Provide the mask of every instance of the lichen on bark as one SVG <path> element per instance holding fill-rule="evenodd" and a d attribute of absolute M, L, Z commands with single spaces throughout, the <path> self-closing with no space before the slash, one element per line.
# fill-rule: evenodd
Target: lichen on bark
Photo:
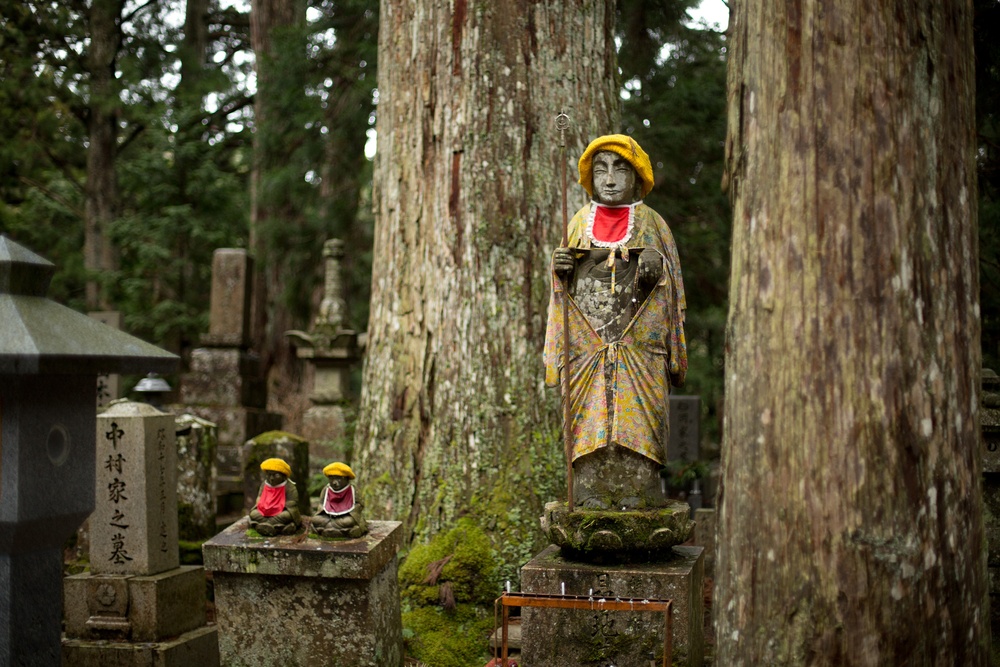
<path fill-rule="evenodd" d="M 978 435 L 979 332 L 973 103 L 972 6 L 965 0 L 910 3 L 904 11 L 889 1 L 754 3 L 734 3 L 730 27 L 728 185 L 733 201 L 733 254 L 726 368 L 726 396 L 716 594 L 718 663 L 729 665 L 889 665 L 986 664 L 989 636 Z"/>

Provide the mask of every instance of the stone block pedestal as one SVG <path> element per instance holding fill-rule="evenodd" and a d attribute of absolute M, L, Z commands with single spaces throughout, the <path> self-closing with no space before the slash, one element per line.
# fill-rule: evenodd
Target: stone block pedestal
<path fill-rule="evenodd" d="M 674 546 L 672 559 L 664 562 L 620 565 L 603 565 L 568 561 L 561 556 L 558 547 L 552 545 L 521 568 L 521 586 L 524 593 L 604 597 L 669 599 L 673 601 L 673 664 L 700 667 L 703 663 L 704 646 L 703 629 L 703 548 Z M 662 664 L 664 618 L 662 613 L 605 611 L 599 612 L 523 607 L 522 612 L 522 641 L 521 664 L 525 667 L 572 667 L 613 664 L 622 667 L 647 667 L 650 652 L 656 656 L 657 664 Z"/>
<path fill-rule="evenodd" d="M 64 605 L 67 636 L 83 639 L 119 638 L 137 642 L 154 642 L 163 637 L 173 637 L 205 625 L 205 570 L 198 566 L 182 566 L 162 573 L 144 576 L 96 575 L 84 573 L 64 578 Z"/>
<path fill-rule="evenodd" d="M 400 522 L 369 521 L 369 535 L 351 540 L 303 539 L 302 535 L 270 538 L 248 537 L 248 520 L 244 518 L 203 545 L 205 568 L 213 572 L 221 662 L 228 667 L 260 667 L 274 665 L 337 665 L 341 667 L 401 667 L 403 659 L 401 618 L 397 574 L 397 552 L 403 540 Z"/>

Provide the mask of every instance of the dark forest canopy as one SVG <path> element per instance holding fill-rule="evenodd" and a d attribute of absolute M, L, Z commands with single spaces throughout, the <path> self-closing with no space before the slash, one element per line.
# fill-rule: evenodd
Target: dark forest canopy
<path fill-rule="evenodd" d="M 249 4 L 201 0 L 1 2 L 0 9 L 0 185 L 0 230 L 45 255 L 60 267 L 50 292 L 55 299 L 86 311 L 86 281 L 96 280 L 111 304 L 123 312 L 128 330 L 179 352 L 190 348 L 207 325 L 207 289 L 211 252 L 217 247 L 249 245 L 250 173 L 253 162 L 254 96 Z M 658 183 L 648 202 L 667 218 L 677 237 L 690 297 L 688 320 L 692 370 L 686 392 L 702 394 L 710 438 L 717 439 L 716 414 L 722 391 L 723 325 L 726 312 L 730 226 L 728 204 L 719 189 L 724 132 L 725 36 L 717 32 L 683 26 L 682 18 L 696 0 L 661 2 L 623 0 L 616 9 L 623 125 L 652 155 Z M 299 326 L 307 322 L 321 282 L 319 254 L 323 239 L 336 235 L 350 239 L 345 265 L 352 325 L 363 331 L 367 320 L 371 254 L 370 162 L 358 159 L 376 112 L 375 70 L 378 3 L 373 0 L 311 1 L 303 4 L 305 20 L 279 38 L 297 46 L 285 50 L 276 64 L 287 69 L 286 85 L 290 121 L 267 133 L 266 141 L 287 152 L 289 160 L 269 178 L 260 196 L 293 201 L 298 222 L 292 234 L 281 220 L 264 221 L 262 232 L 289 279 L 281 298 Z M 1000 28 L 1000 5 L 994 0 L 976 0 L 977 118 L 979 135 L 981 295 L 984 364 L 998 367 L 1000 360 L 1000 135 L 995 111 L 1000 107 L 1000 48 L 992 37 Z M 98 272 L 87 272 L 82 252 L 88 207 L 88 152 L 96 113 L 108 113 L 114 124 L 113 167 L 115 191 L 106 231 L 114 266 Z M 95 6 L 113 18 L 109 62 L 99 65 L 94 57 Z M 93 75 L 101 66 L 113 68 L 112 92 L 98 99 L 92 89 Z"/>

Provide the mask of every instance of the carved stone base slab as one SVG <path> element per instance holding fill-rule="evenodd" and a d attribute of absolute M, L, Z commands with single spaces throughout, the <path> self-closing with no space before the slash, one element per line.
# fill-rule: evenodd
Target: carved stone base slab
<path fill-rule="evenodd" d="M 563 555 L 574 560 L 601 562 L 610 558 L 613 562 L 662 560 L 669 557 L 671 547 L 686 542 L 693 532 L 694 524 L 690 519 L 690 507 L 685 503 L 673 502 L 666 507 L 647 510 L 620 511 L 576 509 L 569 513 L 567 503 L 557 501 L 546 504 L 541 526 L 554 544 L 562 549 Z"/>
<path fill-rule="evenodd" d="M 62 639 L 62 664 L 74 667 L 214 667 L 220 666 L 217 633 L 215 626 L 205 626 L 165 641 L 132 643 L 66 638 Z"/>

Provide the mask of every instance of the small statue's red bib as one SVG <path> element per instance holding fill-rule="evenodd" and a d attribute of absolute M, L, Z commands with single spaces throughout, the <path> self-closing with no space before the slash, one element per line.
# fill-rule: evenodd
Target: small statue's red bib
<path fill-rule="evenodd" d="M 286 501 L 285 490 L 285 483 L 276 487 L 265 483 L 257 504 L 257 510 L 265 517 L 275 516 L 284 510 Z"/>
<path fill-rule="evenodd" d="M 355 498 L 353 485 L 349 485 L 340 491 L 335 491 L 329 486 L 325 487 L 325 492 L 323 500 L 323 511 L 327 514 L 334 516 L 345 514 L 351 511 L 355 505 Z"/>

